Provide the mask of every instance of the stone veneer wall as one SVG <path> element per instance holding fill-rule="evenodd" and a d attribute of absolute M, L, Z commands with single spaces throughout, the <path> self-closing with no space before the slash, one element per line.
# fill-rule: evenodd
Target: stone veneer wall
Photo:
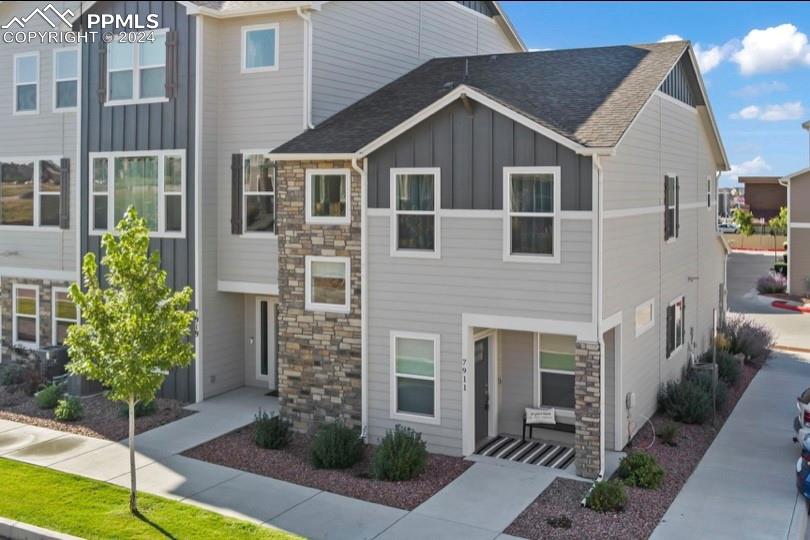
<path fill-rule="evenodd" d="M 601 466 L 601 454 L 600 450 L 601 438 L 601 404 L 600 369 L 601 357 L 599 344 L 592 342 L 577 342 L 576 346 L 575 385 L 575 413 L 576 429 L 575 433 L 576 471 L 579 476 L 592 479 L 598 476 Z"/>
<path fill-rule="evenodd" d="M 3 342 L 2 356 L 6 357 L 9 352 L 6 348 L 12 344 L 13 336 L 13 284 L 35 285 L 39 287 L 38 301 L 39 305 L 39 341 L 40 347 L 52 345 L 52 320 L 51 316 L 52 306 L 52 287 L 69 287 L 69 282 L 22 278 L 3 277 L 0 286 L 0 330 Z"/>
<path fill-rule="evenodd" d="M 350 425 L 359 427 L 362 421 L 361 394 L 361 314 L 360 310 L 361 230 L 361 177 L 352 169 L 350 161 L 286 161 L 277 163 L 276 180 L 276 208 L 279 255 L 278 356 L 278 385 L 282 416 L 292 421 L 294 429 L 301 432 L 311 431 L 322 423 L 339 419 Z M 314 225 L 305 223 L 305 170 L 314 168 L 345 169 L 351 170 L 351 223 L 347 225 Z M 350 257 L 350 314 L 305 311 L 305 259 L 306 255 Z"/>

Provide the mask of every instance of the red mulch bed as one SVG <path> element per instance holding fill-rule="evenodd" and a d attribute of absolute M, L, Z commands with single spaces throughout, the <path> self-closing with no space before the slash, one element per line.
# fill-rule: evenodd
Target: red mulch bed
<path fill-rule="evenodd" d="M 370 463 L 373 450 L 371 446 L 366 446 L 363 460 L 352 468 L 343 470 L 315 469 L 309 461 L 312 438 L 296 434 L 289 446 L 281 450 L 272 450 L 260 448 L 254 444 L 252 427 L 248 426 L 184 452 L 185 456 L 266 476 L 366 501 L 403 509 L 411 510 L 429 498 L 465 471 L 473 464 L 460 458 L 430 454 L 426 471 L 416 479 L 400 482 L 390 482 L 374 480 L 369 475 Z"/>
<path fill-rule="evenodd" d="M 588 482 L 558 478 L 506 528 L 506 533 L 531 539 L 640 539 L 649 537 L 709 447 L 725 421 L 759 369 L 758 365 L 745 364 L 737 387 L 729 389 L 726 404 L 718 416 L 717 427 L 713 427 L 710 422 L 702 426 L 684 424 L 680 426 L 676 447 L 670 447 L 656 440 L 650 448 L 652 433 L 648 424 L 638 432 L 625 451 L 641 449 L 653 455 L 665 471 L 664 481 L 660 489 L 652 490 L 630 487 L 626 488 L 628 500 L 624 511 L 619 513 L 599 513 L 580 506 L 581 501 L 592 485 Z M 572 522 L 571 528 L 556 528 L 549 525 L 546 519 L 567 516 Z M 657 413 L 652 419 L 657 431 L 669 419 Z"/>
<path fill-rule="evenodd" d="M 53 411 L 39 408 L 34 398 L 21 391 L 11 391 L 10 387 L 0 386 L 0 419 L 4 419 L 81 435 L 117 441 L 128 437 L 128 418 L 120 415 L 121 404 L 107 400 L 102 394 L 81 398 L 84 414 L 80 420 L 69 422 L 58 421 L 53 418 Z M 194 412 L 183 409 L 184 403 L 175 400 L 158 398 L 156 402 L 157 408 L 156 412 L 148 416 L 136 418 L 136 433 L 141 433 L 189 415 Z"/>

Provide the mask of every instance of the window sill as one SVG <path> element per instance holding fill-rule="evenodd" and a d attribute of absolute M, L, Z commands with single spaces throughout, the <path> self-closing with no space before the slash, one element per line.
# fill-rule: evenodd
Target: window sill
<path fill-rule="evenodd" d="M 511 254 L 505 253 L 503 257 L 504 262 L 534 263 L 539 264 L 560 264 L 560 259 L 559 255 L 545 255 Z"/>
<path fill-rule="evenodd" d="M 0 230 L 4 231 L 19 232 L 54 232 L 67 231 L 70 229 L 62 229 L 58 227 L 54 226 L 38 226 L 16 225 L 0 225 Z"/>
<path fill-rule="evenodd" d="M 238 236 L 244 238 L 253 239 L 277 240 L 277 234 L 270 232 L 244 232 Z"/>
<path fill-rule="evenodd" d="M 441 259 L 441 254 L 436 251 L 420 250 L 396 249 L 391 251 L 391 256 L 401 258 L 434 259 Z"/>
<path fill-rule="evenodd" d="M 31 351 L 39 349 L 39 344 L 35 342 L 19 341 L 14 341 L 13 346 Z"/>
<path fill-rule="evenodd" d="M 164 239 L 185 239 L 186 237 L 185 232 L 169 233 L 160 233 L 149 231 L 149 239 L 155 239 L 159 238 Z M 110 230 L 93 230 L 88 233 L 89 236 L 96 237 L 100 237 L 108 233 L 112 233 L 114 236 L 118 236 L 121 234 L 119 232 Z"/>
<path fill-rule="evenodd" d="M 349 306 L 343 305 L 320 304 L 312 303 L 305 303 L 305 311 L 320 312 L 342 314 L 349 314 L 351 310 Z"/>
<path fill-rule="evenodd" d="M 275 72 L 279 70 L 278 65 L 272 65 L 274 66 L 269 66 L 249 68 L 242 66 L 241 71 L 242 74 L 263 73 L 268 72 Z"/>
<path fill-rule="evenodd" d="M 74 113 L 78 112 L 78 107 L 72 107 L 68 108 L 54 108 L 52 112 L 59 114 L 70 113 Z"/>
<path fill-rule="evenodd" d="M 350 217 L 310 217 L 306 219 L 305 223 L 309 225 L 350 225 L 351 221 Z"/>
<path fill-rule="evenodd" d="M 436 415 L 432 417 L 423 415 L 413 414 L 391 411 L 390 414 L 390 419 L 395 420 L 433 425 L 440 425 L 441 421 L 439 415 Z"/>
<path fill-rule="evenodd" d="M 20 116 L 35 115 L 39 114 L 39 110 L 31 110 L 29 111 L 13 111 L 13 116 Z"/>
<path fill-rule="evenodd" d="M 635 337 L 638 338 L 640 337 L 652 329 L 656 325 L 653 323 L 649 323 L 641 327 L 637 327 L 635 333 Z"/>
<path fill-rule="evenodd" d="M 163 97 L 158 98 L 135 99 L 119 100 L 109 100 L 105 101 L 104 106 L 107 107 L 111 107 L 125 105 L 152 104 L 157 103 L 165 103 L 170 101 L 169 98 Z"/>
<path fill-rule="evenodd" d="M 670 353 L 666 358 L 667 359 L 669 359 L 677 355 L 683 348 L 683 344 L 680 345 L 672 351 Z"/>

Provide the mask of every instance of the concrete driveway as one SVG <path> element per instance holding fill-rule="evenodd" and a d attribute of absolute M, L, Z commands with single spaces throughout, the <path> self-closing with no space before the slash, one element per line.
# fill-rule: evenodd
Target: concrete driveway
<path fill-rule="evenodd" d="M 758 278 L 768 273 L 774 262 L 774 253 L 766 254 L 737 252 L 729 255 L 728 264 L 728 310 L 733 313 L 743 313 L 767 325 L 774 330 L 778 346 L 810 350 L 810 315 L 771 307 L 769 302 L 758 295 L 755 286 Z"/>

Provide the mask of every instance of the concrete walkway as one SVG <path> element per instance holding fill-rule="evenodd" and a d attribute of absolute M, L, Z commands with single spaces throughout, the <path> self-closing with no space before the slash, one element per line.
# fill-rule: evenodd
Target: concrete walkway
<path fill-rule="evenodd" d="M 795 488 L 795 465 L 800 451 L 793 441 L 792 419 L 796 412 L 795 399 L 810 383 L 810 354 L 804 356 L 776 353 L 754 379 L 698 466 L 655 530 L 651 538 L 657 540 L 692 538 L 752 538 L 775 539 L 795 537 L 794 508 L 804 508 Z M 796 519 L 807 517 L 799 511 Z"/>
<path fill-rule="evenodd" d="M 313 539 L 379 539 L 420 538 L 486 540 L 509 538 L 501 533 L 557 476 L 569 476 L 562 471 L 509 463 L 477 462 L 449 485 L 411 512 L 368 502 L 196 460 L 179 455 L 183 451 L 250 423 L 260 401 L 265 409 L 274 410 L 276 401 L 252 390 L 242 389 L 193 406 L 196 414 L 136 436 L 138 490 L 203 507 L 222 514 L 272 526 Z M 8 421 L 0 420 L 0 456 L 76 474 L 129 487 L 128 451 L 125 440 L 118 443 Z"/>

